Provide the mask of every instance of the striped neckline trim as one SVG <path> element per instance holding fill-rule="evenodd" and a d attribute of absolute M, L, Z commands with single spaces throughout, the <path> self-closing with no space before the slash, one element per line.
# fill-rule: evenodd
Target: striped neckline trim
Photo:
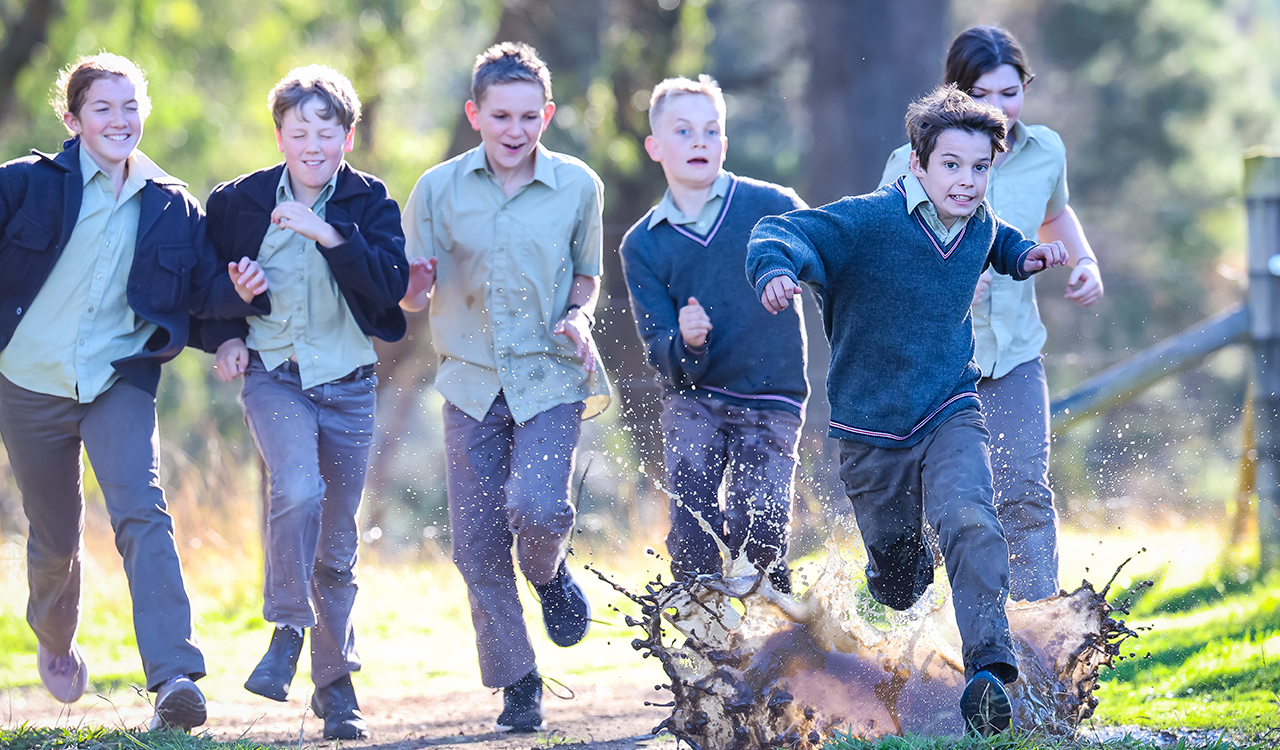
<path fill-rule="evenodd" d="M 943 260 L 947 260 L 955 251 L 963 239 L 969 226 L 969 222 L 966 222 L 958 236 L 945 246 L 941 244 L 935 234 L 927 225 L 919 215 L 919 211 L 914 211 L 909 214 L 914 218 Z M 906 193 L 902 177 L 894 185 L 906 199 Z"/>
<path fill-rule="evenodd" d="M 668 221 L 668 225 L 677 232 L 696 242 L 704 247 L 708 247 L 712 241 L 725 220 L 735 193 L 738 182 L 737 178 L 731 178 L 731 184 L 717 221 L 705 239 L 679 226 Z"/>

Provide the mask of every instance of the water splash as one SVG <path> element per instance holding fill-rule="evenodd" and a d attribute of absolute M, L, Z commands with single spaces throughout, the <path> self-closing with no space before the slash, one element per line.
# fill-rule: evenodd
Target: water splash
<path fill-rule="evenodd" d="M 959 650 L 947 634 L 955 619 L 946 596 L 927 596 L 888 627 L 877 627 L 855 611 L 856 580 L 834 543 L 829 541 L 826 568 L 799 600 L 772 590 L 765 575 L 739 557 L 725 573 L 672 584 L 652 583 L 641 593 L 630 592 L 597 574 L 641 607 L 641 618 L 626 617 L 627 624 L 644 630 L 631 646 L 660 662 L 670 683 L 672 714 L 656 729 L 664 729 L 697 750 L 784 747 L 808 750 L 836 732 L 868 738 L 891 734 L 960 735 L 963 727 L 957 704 L 965 681 Z M 1121 609 L 1106 602 L 1107 586 L 1099 593 L 1087 582 L 1075 591 L 1037 602 L 1009 604 L 1007 610 L 1022 677 L 1010 687 L 1016 727 L 1067 735 L 1094 712 L 1098 671 L 1119 656 L 1121 643 L 1138 634 L 1110 616 Z"/>

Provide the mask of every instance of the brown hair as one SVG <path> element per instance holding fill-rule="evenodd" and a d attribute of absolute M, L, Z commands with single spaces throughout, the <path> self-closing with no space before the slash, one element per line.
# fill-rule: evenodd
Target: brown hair
<path fill-rule="evenodd" d="M 350 132 L 362 115 L 360 100 L 348 78 L 332 68 L 324 65 L 309 65 L 292 69 L 269 92 L 268 101 L 276 130 L 282 128 L 284 115 L 290 110 L 297 108 L 313 97 L 320 99 L 323 105 L 316 113 L 323 119 L 337 119 L 346 132 Z"/>
<path fill-rule="evenodd" d="M 550 72 L 533 47 L 523 42 L 502 42 L 492 46 L 477 56 L 473 69 L 471 91 L 471 99 L 478 107 L 486 91 L 493 85 L 523 81 L 538 84 L 543 88 L 544 104 L 552 100 L 552 89 Z"/>
<path fill-rule="evenodd" d="M 938 137 L 947 130 L 959 130 L 988 136 L 992 142 L 993 153 L 1006 151 L 1007 118 L 1000 110 L 982 102 L 976 101 L 952 84 L 938 88 L 910 105 L 905 120 L 906 128 L 911 145 L 923 168 L 927 169 L 928 161 L 935 147 Z"/>
<path fill-rule="evenodd" d="M 716 109 L 721 121 L 726 118 L 726 105 L 721 89 L 716 80 L 705 74 L 699 74 L 697 81 L 682 77 L 666 78 L 654 88 L 649 102 L 648 116 L 651 132 L 656 133 L 658 123 L 667 103 L 678 96 L 689 95 L 701 95 L 707 97 Z"/>
<path fill-rule="evenodd" d="M 150 113 L 151 107 L 145 74 L 134 62 L 122 56 L 101 51 L 96 55 L 82 56 L 59 72 L 50 104 L 61 121 L 67 113 L 78 117 L 87 97 L 89 89 L 95 81 L 114 76 L 125 78 L 134 85 L 141 119 L 145 120 Z"/>
<path fill-rule="evenodd" d="M 943 82 L 955 84 L 961 91 L 971 94 L 977 79 L 1004 64 L 1011 65 L 1017 72 L 1023 84 L 1029 83 L 1036 77 L 1027 64 L 1024 51 L 1014 36 L 1002 27 L 986 25 L 972 27 L 959 34 L 951 45 L 947 57 Z"/>

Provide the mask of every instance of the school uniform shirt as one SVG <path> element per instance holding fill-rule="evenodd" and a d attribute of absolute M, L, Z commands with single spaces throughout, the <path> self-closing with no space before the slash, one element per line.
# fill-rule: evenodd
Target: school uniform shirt
<path fill-rule="evenodd" d="M 987 199 L 998 216 L 1030 238 L 1035 238 L 1045 219 L 1055 217 L 1067 207 L 1069 197 L 1064 144 L 1056 132 L 1042 125 L 1025 125 L 1019 120 L 1012 129 L 1013 146 L 1000 165 L 989 172 Z M 1019 281 L 1003 274 L 993 274 L 991 287 L 983 301 L 973 308 L 976 361 L 984 377 L 1001 378 L 1018 366 L 1038 358 L 1048 335 L 1039 315 L 1034 281 Z M 890 184 L 907 171 L 911 145 L 905 144 L 890 155 L 881 180 L 882 185 Z"/>
<path fill-rule="evenodd" d="M 652 211 L 647 222 L 647 229 L 652 230 L 664 220 L 674 226 L 688 226 L 694 233 L 704 237 L 709 234 L 720 213 L 733 179 L 728 172 L 722 170 L 712 186 L 711 192 L 699 213 L 695 216 L 687 216 L 677 207 L 669 187 L 664 193 L 662 198 Z"/>
<path fill-rule="evenodd" d="M 137 149 L 127 158 L 125 183 L 117 197 L 110 179 L 82 147 L 78 154 L 84 189 L 78 218 L 59 260 L 15 329 L 9 344 L 0 352 L 0 374 L 25 390 L 91 403 L 120 378 L 111 362 L 141 353 L 158 326 L 137 316 L 124 293 L 133 260 L 141 207 L 141 192 L 149 179 L 168 178 L 167 173 Z"/>
<path fill-rule="evenodd" d="M 326 259 L 314 249 L 314 242 L 292 230 L 273 223 L 267 228 L 257 258 L 267 277 L 271 314 L 247 318 L 249 333 L 245 345 L 259 353 L 267 370 L 272 370 L 291 359 L 297 361 L 302 388 L 307 389 L 339 379 L 361 366 L 376 363 L 377 355 L 369 337 L 362 331 L 352 315 Z M 335 189 L 338 174 L 336 170 L 310 208 L 322 221 L 326 216 L 326 206 Z M 294 200 L 288 169 L 284 169 L 276 189 L 276 204 Z"/>
<path fill-rule="evenodd" d="M 584 401 L 583 419 L 596 415 L 609 404 L 608 381 L 601 366 L 589 377 L 569 338 L 551 332 L 564 315 L 574 275 L 599 276 L 602 262 L 602 182 L 586 164 L 572 157 L 537 147 L 533 180 L 508 199 L 487 163 L 482 145 L 428 170 L 418 181 L 405 207 L 404 224 L 407 257 L 437 257 L 436 284 L 429 310 L 433 343 L 441 359 L 434 386 L 447 400 L 473 419 L 482 420 L 501 391 L 518 424 L 556 405 Z"/>

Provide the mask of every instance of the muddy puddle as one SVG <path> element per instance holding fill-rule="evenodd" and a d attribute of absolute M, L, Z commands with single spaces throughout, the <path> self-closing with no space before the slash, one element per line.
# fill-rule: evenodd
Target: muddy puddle
<path fill-rule="evenodd" d="M 827 565 L 799 599 L 774 592 L 766 577 L 744 563 L 718 576 L 702 576 L 695 582 L 649 585 L 642 594 L 615 587 L 642 607 L 642 617 L 626 619 L 644 633 L 631 644 L 645 655 L 659 660 L 669 680 L 670 702 L 671 716 L 660 726 L 697 750 L 786 747 L 807 750 L 837 732 L 868 738 L 889 734 L 960 735 L 964 729 L 957 705 L 965 683 L 954 616 L 946 593 L 932 590 L 906 613 L 872 612 L 859 604 L 860 572 L 829 541 Z M 1099 670 L 1119 656 L 1122 642 L 1137 635 L 1112 615 L 1121 610 L 1108 603 L 1105 595 L 1086 583 L 1073 592 L 1030 603 L 1011 603 L 1007 609 L 1022 676 L 1009 687 L 1016 727 L 1067 735 L 1093 713 Z"/>

